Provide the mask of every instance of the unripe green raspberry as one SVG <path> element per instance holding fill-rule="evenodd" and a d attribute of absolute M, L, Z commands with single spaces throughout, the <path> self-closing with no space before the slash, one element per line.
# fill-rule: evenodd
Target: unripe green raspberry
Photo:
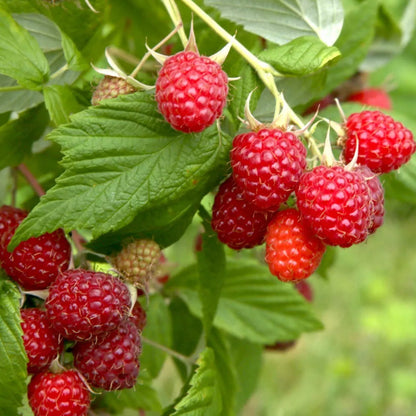
<path fill-rule="evenodd" d="M 136 92 L 136 89 L 125 80 L 126 79 L 115 77 L 109 76 L 105 76 L 97 86 L 93 94 L 92 99 L 92 105 L 97 105 L 104 99 L 108 99 L 115 98 L 120 95 L 124 95 Z"/>
<path fill-rule="evenodd" d="M 140 287 L 145 286 L 145 284 L 153 275 L 158 265 L 161 254 L 161 250 L 159 246 L 155 241 L 146 239 L 132 241 L 127 245 L 116 255 L 112 259 L 112 264 L 125 278 L 127 280 L 133 284 Z"/>

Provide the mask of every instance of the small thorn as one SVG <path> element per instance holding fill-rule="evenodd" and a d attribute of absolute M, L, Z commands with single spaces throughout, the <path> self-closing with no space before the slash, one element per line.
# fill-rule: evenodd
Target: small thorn
<path fill-rule="evenodd" d="M 234 35 L 232 40 L 226 44 L 223 48 L 216 53 L 210 56 L 209 58 L 214 61 L 221 65 L 223 64 L 229 53 L 233 44 L 233 40 L 235 39 L 235 35 Z"/>
<path fill-rule="evenodd" d="M 191 20 L 191 24 L 189 36 L 187 45 L 186 45 L 184 50 L 187 52 L 190 52 L 188 51 L 194 52 L 199 55 L 199 53 L 197 45 L 194 31 L 193 26 L 193 17 Z"/>
<path fill-rule="evenodd" d="M 250 103 L 251 97 L 254 91 L 253 89 L 249 94 L 246 101 L 244 109 L 245 119 L 247 124 L 251 130 L 256 131 L 260 130 L 263 125 L 263 124 L 258 121 L 251 112 L 250 109 Z"/>
<path fill-rule="evenodd" d="M 165 61 L 169 58 L 169 56 L 159 53 L 149 47 L 146 42 L 146 44 L 145 45 L 148 51 L 151 55 L 159 64 L 163 65 Z"/>
<path fill-rule="evenodd" d="M 349 163 L 345 166 L 345 169 L 350 171 L 354 169 L 357 165 L 358 158 L 359 154 L 359 140 L 357 136 L 356 137 L 356 144 L 354 153 L 353 157 Z"/>
<path fill-rule="evenodd" d="M 237 81 L 241 79 L 241 77 L 228 77 L 228 81 Z"/>
<path fill-rule="evenodd" d="M 295 131 L 294 134 L 298 136 L 300 136 L 301 135 L 311 127 L 318 115 L 319 111 L 319 106 L 317 110 L 311 119 L 300 129 Z M 316 130 L 316 126 L 319 124 L 319 120 L 315 127 Z"/>
<path fill-rule="evenodd" d="M 86 5 L 95 13 L 98 13 L 96 14 L 101 13 L 95 9 L 91 4 L 89 1 L 90 0 L 85 0 Z"/>
<path fill-rule="evenodd" d="M 336 160 L 333 153 L 332 148 L 330 137 L 331 126 L 329 124 L 328 126 L 327 133 L 326 135 L 324 149 L 322 156 L 322 161 L 324 165 L 330 167 L 335 165 L 336 161 Z"/>
<path fill-rule="evenodd" d="M 342 108 L 339 100 L 337 99 L 339 98 L 335 98 L 335 102 L 338 109 L 341 117 L 343 121 L 344 125 L 345 124 L 347 119 L 346 118 L 345 114 Z"/>

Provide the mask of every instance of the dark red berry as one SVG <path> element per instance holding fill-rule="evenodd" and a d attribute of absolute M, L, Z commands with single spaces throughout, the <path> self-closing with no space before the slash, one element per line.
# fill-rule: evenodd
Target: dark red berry
<path fill-rule="evenodd" d="M 231 154 L 231 162 L 234 180 L 243 192 L 244 198 L 259 208 L 265 210 L 277 210 L 280 204 L 286 201 L 297 186 L 301 175 L 306 167 L 306 148 L 292 132 L 285 132 L 279 129 L 272 129 L 264 128 L 257 132 L 252 132 L 238 135 L 234 138 Z"/>
<path fill-rule="evenodd" d="M 384 190 L 379 178 L 377 174 L 373 173 L 368 167 L 364 166 L 359 166 L 357 169 L 362 173 L 367 182 L 370 192 L 372 203 L 372 209 L 370 225 L 368 230 L 369 234 L 373 233 L 383 224 L 384 218 Z"/>
<path fill-rule="evenodd" d="M 416 151 L 416 145 L 412 133 L 399 122 L 397 122 L 391 117 L 378 111 L 362 111 L 364 112 L 351 114 L 346 121 L 346 139 L 343 154 L 347 164 L 353 159 L 356 149 L 357 138 L 358 140 L 358 164 L 368 166 L 374 173 L 385 173 L 397 169 L 401 166 L 409 161 L 411 156 Z"/>
<path fill-rule="evenodd" d="M 142 332 L 146 324 L 147 319 L 146 312 L 140 303 L 141 302 L 136 302 L 132 310 L 131 314 L 130 319 L 136 326 L 139 331 Z"/>
<path fill-rule="evenodd" d="M 175 129 L 186 133 L 195 132 L 200 132 L 212 124 L 220 117 L 225 106 L 228 92 L 228 77 L 219 64 L 207 57 L 201 56 L 194 52 L 179 52 L 166 60 L 159 72 L 156 84 L 156 99 L 159 110 L 171 126 Z"/>
<path fill-rule="evenodd" d="M 52 362 L 62 350 L 63 344 L 63 340 L 51 327 L 45 312 L 37 308 L 21 309 L 21 316 L 22 320 L 21 325 L 23 332 L 23 342 L 25 350 L 29 360 L 27 365 L 28 373 L 33 374 L 47 369 Z"/>
<path fill-rule="evenodd" d="M 388 94 L 384 89 L 378 88 L 367 88 L 354 93 L 347 97 L 346 101 L 359 103 L 363 105 L 371 106 L 376 107 L 387 110 L 391 110 L 392 106 L 390 98 Z"/>
<path fill-rule="evenodd" d="M 39 373 L 33 376 L 28 386 L 28 395 L 29 403 L 35 416 L 86 416 L 88 412 L 90 404 L 90 395 L 88 390 L 83 381 L 77 372 L 73 370 L 68 370 L 58 374 L 47 372 Z"/>
<path fill-rule="evenodd" d="M 93 339 L 97 335 L 115 329 L 123 320 L 127 319 L 131 302 L 129 290 L 123 282 L 109 274 L 78 269 L 68 271 L 59 276 L 50 288 L 48 296 L 45 303 L 47 315 L 54 329 L 65 338 L 73 340 L 84 340 Z"/>
<path fill-rule="evenodd" d="M 272 215 L 271 213 L 260 210 L 243 198 L 243 193 L 231 176 L 221 185 L 215 198 L 212 213 L 212 228 L 217 234 L 220 241 L 232 248 L 238 250 L 244 248 L 250 248 L 263 243 L 267 225 Z"/>
<path fill-rule="evenodd" d="M 321 240 L 315 236 L 307 226 L 302 222 L 299 212 L 295 209 L 291 208 L 277 213 L 268 225 L 266 235 L 266 254 L 265 259 L 269 267 L 271 273 L 283 281 L 297 281 L 309 277 L 318 267 L 325 251 L 325 246 Z"/>
<path fill-rule="evenodd" d="M 136 383 L 140 365 L 138 357 L 141 351 L 141 344 L 138 330 L 132 320 L 128 320 L 119 325 L 118 328 L 98 338 L 96 342 L 92 341 L 88 342 L 78 342 L 73 349 L 75 366 L 92 386 L 109 390 L 116 390 L 134 387 Z"/>
<path fill-rule="evenodd" d="M 303 174 L 296 192 L 297 204 L 302 217 L 315 235 L 322 239 L 325 244 L 347 247 L 364 241 L 367 237 L 371 221 L 372 209 L 372 203 L 369 188 L 363 175 L 358 171 L 350 171 L 340 166 L 319 166 Z"/>
<path fill-rule="evenodd" d="M 57 230 L 52 233 L 47 233 L 37 237 L 33 237 L 20 243 L 11 254 L 8 250 L 7 252 L 7 247 L 18 226 L 23 220 L 27 216 L 27 212 L 10 206 L 2 206 L 0 209 L 0 262 L 1 266 L 11 278 L 17 282 L 24 290 L 39 290 L 47 288 L 56 278 L 60 272 L 65 271 L 69 265 L 71 253 L 71 248 L 62 229 Z"/>

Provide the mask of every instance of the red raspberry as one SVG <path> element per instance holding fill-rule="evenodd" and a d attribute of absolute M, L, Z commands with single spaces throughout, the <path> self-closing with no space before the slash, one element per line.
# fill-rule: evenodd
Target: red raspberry
<path fill-rule="evenodd" d="M 132 85 L 128 83 L 125 79 L 111 76 L 105 76 L 100 82 L 97 86 L 93 94 L 91 103 L 94 105 L 98 105 L 102 100 L 107 99 L 115 98 L 120 95 L 124 95 L 136 92 L 136 89 Z"/>
<path fill-rule="evenodd" d="M 7 251 L 7 247 L 18 226 L 23 220 L 27 216 L 27 212 L 20 209 L 9 206 L 1 206 L 0 211 L 0 264 L 9 276 L 19 284 L 24 290 L 41 290 L 47 288 L 56 278 L 59 273 L 67 269 L 69 265 L 71 253 L 71 248 L 62 229 L 58 229 L 52 233 L 47 233 L 35 238 L 33 237 L 20 243 L 11 254 Z"/>
<path fill-rule="evenodd" d="M 362 111 L 364 112 L 351 114 L 348 118 L 346 124 L 346 130 L 347 136 L 343 153 L 345 159 L 347 163 L 352 160 L 356 149 L 356 140 L 359 139 L 357 164 L 366 165 L 375 173 L 385 173 L 397 169 L 410 160 L 411 155 L 415 152 L 416 148 L 412 133 L 400 123 L 393 120 L 393 118 L 378 111 Z"/>
<path fill-rule="evenodd" d="M 364 166 L 359 166 L 357 169 L 362 173 L 367 182 L 367 184 L 370 190 L 370 194 L 372 201 L 372 209 L 371 220 L 369 230 L 369 234 L 373 233 L 383 224 L 384 216 L 384 190 L 382 185 L 377 174 L 373 173 L 368 167 Z"/>
<path fill-rule="evenodd" d="M 319 166 L 303 174 L 296 192 L 297 204 L 302 217 L 318 237 L 322 239 L 325 244 L 346 247 L 362 242 L 366 239 L 370 225 L 372 212 L 372 205 L 369 188 L 363 175 L 358 171 L 349 171 L 340 166 L 329 167 L 325 166 Z"/>
<path fill-rule="evenodd" d="M 378 88 L 367 88 L 360 91 L 353 93 L 345 100 L 351 102 L 356 102 L 364 105 L 376 107 L 387 110 L 391 110 L 392 106 L 390 98 L 388 94 L 384 89 Z"/>
<path fill-rule="evenodd" d="M 74 356 L 74 364 L 81 373 L 92 386 L 109 390 L 116 390 L 130 388 L 135 385 L 139 371 L 140 365 L 138 358 L 141 351 L 141 345 L 139 333 L 134 323 L 130 320 L 124 322 L 116 329 L 99 338 L 96 342 L 80 342 L 76 344 L 73 350 Z"/>
<path fill-rule="evenodd" d="M 202 131 L 212 124 L 220 117 L 225 106 L 228 92 L 228 77 L 219 64 L 207 57 L 201 56 L 194 52 L 180 52 L 166 60 L 159 72 L 156 84 L 156 99 L 159 110 L 171 126 L 175 129 L 186 133 Z"/>
<path fill-rule="evenodd" d="M 131 302 L 129 291 L 125 284 L 115 277 L 105 273 L 78 269 L 68 271 L 59 276 L 57 280 L 51 285 L 45 304 L 47 315 L 54 329 L 65 338 L 73 340 L 88 340 L 93 338 L 97 335 L 115 329 L 128 315 Z"/>
<path fill-rule="evenodd" d="M 276 214 L 267 227 L 266 240 L 266 254 L 265 259 L 269 267 L 271 273 L 283 281 L 297 281 L 309 277 L 318 267 L 325 251 L 325 246 L 319 238 L 317 238 L 301 220 L 299 212 L 296 209 L 290 208 Z"/>
<path fill-rule="evenodd" d="M 28 386 L 28 393 L 29 403 L 33 411 L 35 416 L 86 416 L 88 412 L 90 404 L 90 395 L 88 390 L 78 373 L 73 370 L 68 370 L 61 373 L 57 374 L 47 372 L 39 373 L 33 376 Z"/>
<path fill-rule="evenodd" d="M 272 129 L 264 128 L 257 132 L 252 132 L 239 135 L 234 138 L 231 154 L 231 162 L 234 180 L 243 191 L 245 199 L 263 210 L 277 210 L 280 204 L 286 201 L 290 195 L 295 189 L 306 166 L 306 148 L 292 132 L 285 132 L 279 129 Z"/>
<path fill-rule="evenodd" d="M 131 312 L 130 320 L 134 323 L 139 331 L 142 332 L 146 324 L 147 318 L 146 313 L 140 302 L 136 302 Z"/>
<path fill-rule="evenodd" d="M 62 350 L 63 344 L 62 339 L 51 327 L 45 312 L 37 308 L 21 309 L 21 316 L 22 320 L 21 325 L 23 332 L 23 343 L 29 361 L 27 365 L 28 373 L 34 374 L 43 370 L 47 369 L 52 362 Z"/>
<path fill-rule="evenodd" d="M 113 265 L 121 274 L 124 278 L 133 284 L 139 286 L 145 286 L 146 282 L 152 277 L 158 268 L 161 254 L 161 250 L 159 246 L 155 241 L 147 239 L 142 239 L 138 240 L 135 240 L 126 245 L 117 255 L 113 256 L 111 260 Z"/>
<path fill-rule="evenodd" d="M 162 253 L 161 253 L 156 269 L 154 273 L 158 283 L 162 285 L 166 284 L 169 279 L 170 279 L 170 275 L 167 271 L 167 260 L 164 254 Z"/>
<path fill-rule="evenodd" d="M 220 241 L 232 248 L 238 250 L 244 248 L 250 248 L 263 243 L 267 225 L 272 215 L 271 213 L 265 211 L 261 211 L 243 198 L 243 193 L 234 181 L 235 180 L 231 177 L 221 184 L 215 199 L 212 211 L 212 228 L 217 234 Z"/>

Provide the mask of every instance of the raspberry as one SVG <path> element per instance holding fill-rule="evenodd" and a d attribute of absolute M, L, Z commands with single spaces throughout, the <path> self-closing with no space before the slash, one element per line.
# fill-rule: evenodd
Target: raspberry
<path fill-rule="evenodd" d="M 362 242 L 366 239 L 371 220 L 372 205 L 369 188 L 363 175 L 358 171 L 349 171 L 340 166 L 319 166 L 303 174 L 296 192 L 297 204 L 302 217 L 318 237 L 322 239 L 325 244 L 346 247 Z"/>
<path fill-rule="evenodd" d="M 194 52 L 189 51 L 177 53 L 166 60 L 159 72 L 156 84 L 156 99 L 159 110 L 170 125 L 175 129 L 186 133 L 202 131 L 214 123 L 216 119 L 220 117 L 225 106 L 228 92 L 228 77 L 219 64 L 207 57 L 201 56 Z"/>
<path fill-rule="evenodd" d="M 19 284 L 24 290 L 41 290 L 46 288 L 55 280 L 59 273 L 67 269 L 69 265 L 71 253 L 71 248 L 62 229 L 58 229 L 52 233 L 47 233 L 35 238 L 33 237 L 20 243 L 11 254 L 7 251 L 7 247 L 18 226 L 23 220 L 27 216 L 27 212 L 10 206 L 2 206 L 0 209 L 0 264 L 9 276 Z"/>
<path fill-rule="evenodd" d="M 124 95 L 136 92 L 136 89 L 132 85 L 128 83 L 125 79 L 111 76 L 105 76 L 100 82 L 97 86 L 93 94 L 91 102 L 94 106 L 99 104 L 102 100 L 115 98 L 120 95 Z"/>
<path fill-rule="evenodd" d="M 22 320 L 21 325 L 23 332 L 23 343 L 29 361 L 27 365 L 28 373 L 34 374 L 43 370 L 47 369 L 52 362 L 62 350 L 63 344 L 61 337 L 52 329 L 44 311 L 37 308 L 21 309 L 21 316 Z"/>
<path fill-rule="evenodd" d="M 229 177 L 220 187 L 216 195 L 212 211 L 212 228 L 217 234 L 220 241 L 232 248 L 238 250 L 244 248 L 250 248 L 263 243 L 267 225 L 272 215 L 271 213 L 259 210 L 252 204 L 243 198 L 243 193 L 234 181 L 233 177 Z"/>
<path fill-rule="evenodd" d="M 297 281 L 309 277 L 318 267 L 325 251 L 325 245 L 302 223 L 299 212 L 296 209 L 290 208 L 276 214 L 267 227 L 266 240 L 266 254 L 265 259 L 269 267 L 271 273 L 283 281 Z"/>
<path fill-rule="evenodd" d="M 85 340 L 92 339 L 97 335 L 115 329 L 128 315 L 131 303 L 129 291 L 125 284 L 115 277 L 105 273 L 78 269 L 65 271 L 51 286 L 45 304 L 47 315 L 54 329 L 65 338 L 73 340 Z"/>
<path fill-rule="evenodd" d="M 351 114 L 346 121 L 346 139 L 343 154 L 347 163 L 353 159 L 356 148 L 356 142 L 357 138 L 359 142 L 358 149 L 358 164 L 365 165 L 369 167 L 374 173 L 385 173 L 397 169 L 410 160 L 411 155 L 415 152 L 416 148 L 412 133 L 399 122 L 394 121 L 393 118 L 378 111 L 362 111 L 364 112 Z"/>
<path fill-rule="evenodd" d="M 359 166 L 358 169 L 363 175 L 367 182 L 367 184 L 370 190 L 370 194 L 372 201 L 372 207 L 371 220 L 370 225 L 368 230 L 369 234 L 373 233 L 383 224 L 384 216 L 384 190 L 378 176 L 371 171 L 368 167 L 364 166 Z"/>
<path fill-rule="evenodd" d="M 238 135 L 234 138 L 231 154 L 231 162 L 234 180 L 243 191 L 245 199 L 261 209 L 268 210 L 277 210 L 280 204 L 286 201 L 290 195 L 295 189 L 306 166 L 306 148 L 292 132 L 285 132 L 279 129 L 270 129 L 264 128 L 257 132 L 252 132 Z"/>
<path fill-rule="evenodd" d="M 116 390 L 130 388 L 135 385 L 139 371 L 140 365 L 138 358 L 141 351 L 141 345 L 139 333 L 134 323 L 130 320 L 124 322 L 116 329 L 99 338 L 96 342 L 80 342 L 76 344 L 73 350 L 74 356 L 74 364 L 76 367 L 92 386 L 109 390 Z"/>
<path fill-rule="evenodd" d="M 360 91 L 354 93 L 347 97 L 346 101 L 359 103 L 365 105 L 376 107 L 387 110 L 391 110 L 392 106 L 391 101 L 389 96 L 385 90 L 380 88 L 367 88 Z"/>
<path fill-rule="evenodd" d="M 89 392 L 77 371 L 72 370 L 68 370 L 58 374 L 47 372 L 39 373 L 33 376 L 28 386 L 28 393 L 29 403 L 33 411 L 35 416 L 86 416 L 88 412 L 90 404 L 90 397 Z"/>
<path fill-rule="evenodd" d="M 161 253 L 160 247 L 154 240 L 142 239 L 140 240 L 134 240 L 124 247 L 117 255 L 113 256 L 111 260 L 114 267 L 121 273 L 124 278 L 133 284 L 139 286 L 145 286 L 146 282 L 153 276 L 158 266 Z"/>
<path fill-rule="evenodd" d="M 146 324 L 147 316 L 146 318 L 146 313 L 140 302 L 136 302 L 131 312 L 130 320 L 132 321 L 140 332 L 143 331 L 144 328 Z"/>

